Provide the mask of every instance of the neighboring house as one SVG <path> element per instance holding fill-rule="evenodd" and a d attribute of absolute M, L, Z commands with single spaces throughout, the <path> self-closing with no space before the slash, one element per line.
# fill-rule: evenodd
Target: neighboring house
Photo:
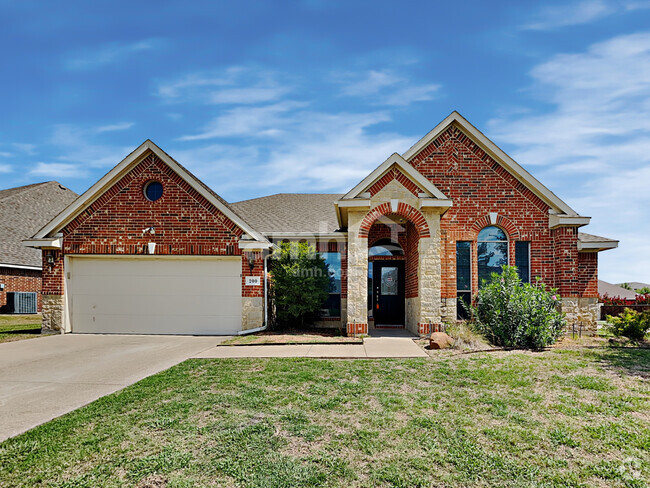
<path fill-rule="evenodd" d="M 605 295 L 611 298 L 620 298 L 627 301 L 628 304 L 634 304 L 636 301 L 636 292 L 633 290 L 628 290 L 617 285 L 613 284 L 600 280 L 598 280 L 598 292 L 601 297 Z"/>
<path fill-rule="evenodd" d="M 346 194 L 283 194 L 228 204 L 149 140 L 145 142 L 25 244 L 44 249 L 44 327 L 76 332 L 200 334 L 232 334 L 265 326 L 267 259 L 274 242 L 303 239 L 315 245 L 328 262 L 333 282 L 329 299 L 323 307 L 323 319 L 329 324 L 346 326 L 349 334 L 367 333 L 369 327 L 394 326 L 425 334 L 459 314 L 458 298 L 468 300 L 478 292 L 480 281 L 505 264 L 516 265 L 525 282 L 540 277 L 547 285 L 558 288 L 570 323 L 579 322 L 594 330 L 598 312 L 598 251 L 617 247 L 617 241 L 578 232 L 591 221 L 569 207 L 455 111 L 403 155 L 393 154 Z"/>
<path fill-rule="evenodd" d="M 650 284 L 639 282 L 630 282 L 626 283 L 622 283 L 617 286 L 621 286 L 624 284 L 628 285 L 632 291 L 640 290 L 641 289 L 646 288 L 650 288 Z"/>
<path fill-rule="evenodd" d="M 54 181 L 50 181 L 11 189 L 0 190 L 0 313 L 6 313 L 9 309 L 7 302 L 7 293 L 18 292 L 35 292 L 37 299 L 37 310 L 41 310 L 41 284 L 42 254 L 39 250 L 26 248 L 21 241 L 31 236 L 74 200 L 78 195 Z"/>

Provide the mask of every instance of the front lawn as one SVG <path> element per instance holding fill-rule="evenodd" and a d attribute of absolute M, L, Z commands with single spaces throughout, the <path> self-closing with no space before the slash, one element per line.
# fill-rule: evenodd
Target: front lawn
<path fill-rule="evenodd" d="M 313 486 L 370 487 L 453 486 L 644 487 L 650 476 L 650 350 L 601 348 L 539 352 L 497 352 L 437 357 L 433 359 L 344 361 L 301 359 L 190 360 L 0 445 L 0 486 L 110 487 L 115 486 L 164 487 L 215 486 L 306 487 Z"/>
<path fill-rule="evenodd" d="M 236 336 L 222 342 L 220 346 L 282 344 L 363 344 L 363 339 L 336 334 L 339 330 L 329 329 L 320 330 L 316 329 L 305 329 L 303 330 L 273 331 L 267 331 L 255 334 Z"/>
<path fill-rule="evenodd" d="M 41 316 L 40 315 L 0 315 L 0 343 L 30 338 L 39 337 L 41 332 Z"/>

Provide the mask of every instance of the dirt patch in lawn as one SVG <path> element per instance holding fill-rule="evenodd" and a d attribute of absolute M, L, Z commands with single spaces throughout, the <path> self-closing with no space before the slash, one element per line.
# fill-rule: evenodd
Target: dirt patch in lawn
<path fill-rule="evenodd" d="M 220 346 L 270 345 L 321 344 L 360 344 L 364 341 L 360 338 L 341 336 L 339 329 L 310 329 L 308 330 L 294 330 L 272 331 L 266 331 L 254 334 L 234 337 L 221 343 Z"/>

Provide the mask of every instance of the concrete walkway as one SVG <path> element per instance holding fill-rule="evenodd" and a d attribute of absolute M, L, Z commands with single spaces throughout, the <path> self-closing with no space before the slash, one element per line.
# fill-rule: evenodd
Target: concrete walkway
<path fill-rule="evenodd" d="M 215 346 L 227 337 L 104 335 L 87 335 L 65 334 L 0 344 L 0 442 L 80 407 L 181 362 L 198 353 Z"/>
<path fill-rule="evenodd" d="M 355 359 L 376 358 L 403 358 L 428 357 L 427 353 L 420 348 L 410 337 L 371 337 L 364 339 L 363 344 L 326 344 L 304 345 L 280 345 L 220 346 L 208 349 L 194 356 L 196 358 L 259 358 L 282 357 L 333 358 Z"/>

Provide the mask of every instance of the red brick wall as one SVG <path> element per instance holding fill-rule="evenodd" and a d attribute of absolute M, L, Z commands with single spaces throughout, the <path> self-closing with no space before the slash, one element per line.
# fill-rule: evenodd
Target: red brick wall
<path fill-rule="evenodd" d="M 243 232 L 231 221 L 156 156 L 151 153 L 63 229 L 63 254 L 108 254 L 131 255 L 147 254 L 147 242 L 157 243 L 155 255 L 243 255 L 238 248 L 238 241 Z M 51 271 L 44 267 L 44 292 L 62 294 L 63 270 L 58 261 Z M 163 196 L 153 203 L 145 198 L 143 191 L 144 186 L 151 180 L 161 181 L 163 188 Z M 242 256 L 242 283 L 246 276 L 263 276 L 263 265 L 262 256 L 258 254 L 255 258 L 255 268 L 250 272 L 247 256 Z M 252 286 L 243 286 L 243 296 L 263 296 L 263 287 Z M 155 227 L 155 234 L 143 234 L 142 230 L 149 227 Z"/>
<path fill-rule="evenodd" d="M 0 283 L 5 285 L 4 290 L 0 291 L 0 313 L 7 313 L 7 292 L 37 292 L 37 306 L 39 313 L 41 310 L 41 270 L 36 270 L 20 269 L 14 268 L 0 267 Z"/>
<path fill-rule="evenodd" d="M 593 297 L 598 296 L 598 252 L 578 252 L 578 283 L 581 288 L 578 290 L 580 297 Z"/>
<path fill-rule="evenodd" d="M 374 183 L 367 191 L 373 196 L 393 180 L 397 179 L 405 188 L 416 196 L 422 191 L 411 179 L 406 176 L 397 168 L 394 168 L 388 172 L 381 178 Z"/>
<path fill-rule="evenodd" d="M 546 284 L 560 288 L 560 293 L 566 296 L 574 296 L 578 293 L 591 293 L 591 288 L 578 284 L 575 272 L 578 262 L 576 239 L 576 229 L 568 229 L 574 233 L 570 237 L 563 230 L 553 235 L 548 226 L 548 206 L 501 166 L 457 127 L 451 126 L 409 162 L 453 201 L 453 205 L 441 218 L 442 278 L 442 298 L 456 297 L 456 241 L 473 241 L 472 283 L 474 294 L 478 289 L 476 243 L 478 232 L 489 223 L 489 212 L 495 212 L 500 216 L 497 224 L 507 232 L 510 240 L 509 253 L 510 264 L 514 264 L 514 241 L 519 240 L 531 242 L 531 277 L 540 276 Z"/>
<path fill-rule="evenodd" d="M 53 251 L 43 250 L 42 253 L 43 260 L 42 289 L 42 294 L 63 295 L 64 293 L 64 255 L 62 251 Z M 54 261 L 52 265 L 47 264 L 47 258 L 48 254 L 51 255 Z"/>
<path fill-rule="evenodd" d="M 406 257 L 406 264 L 405 268 L 406 278 L 406 298 L 418 297 L 418 277 L 419 255 L 418 247 L 419 243 L 419 235 L 417 229 L 412 222 L 409 221 L 406 225 L 406 241 L 407 241 L 405 249 Z"/>

